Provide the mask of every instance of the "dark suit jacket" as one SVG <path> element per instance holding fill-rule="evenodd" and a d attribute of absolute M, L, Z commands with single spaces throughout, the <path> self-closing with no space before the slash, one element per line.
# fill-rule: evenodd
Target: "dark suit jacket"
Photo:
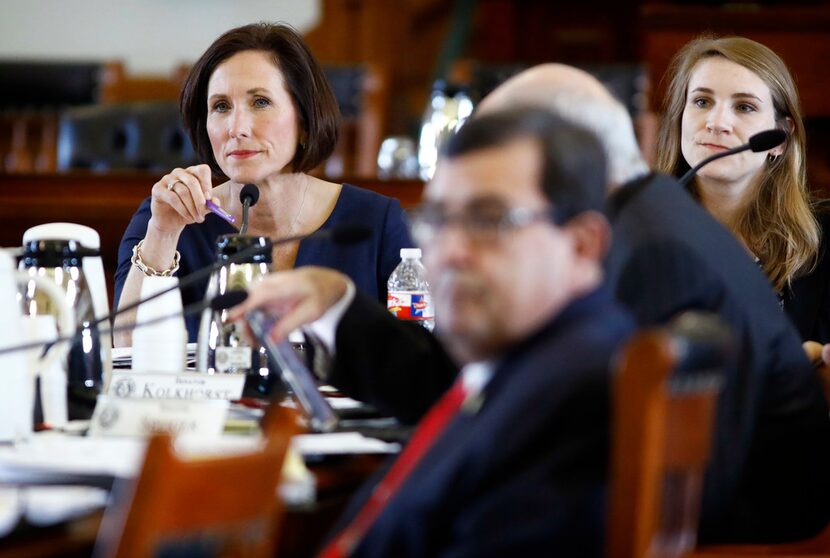
<path fill-rule="evenodd" d="M 714 455 L 706 476 L 700 535 L 702 542 L 779 541 L 809 536 L 830 521 L 830 420 L 817 377 L 800 347 L 800 339 L 781 308 L 764 274 L 727 230 L 715 221 L 673 178 L 655 174 L 616 191 L 608 204 L 615 239 L 607 265 L 607 278 L 619 300 L 629 307 L 641 325 L 662 324 L 680 311 L 691 309 L 709 310 L 720 315 L 734 330 L 739 357 L 735 366 L 727 368 L 718 411 Z"/>
<path fill-rule="evenodd" d="M 599 290 L 571 304 L 538 333 L 514 347 L 501 358 L 478 406 L 459 412 L 416 467 L 355 551 L 355 556 L 400 557 L 456 557 L 557 555 L 586 557 L 602 555 L 608 452 L 608 360 L 633 329 L 633 321 L 614 304 L 608 294 Z M 347 392 L 413 420 L 438 398 L 455 377 L 458 371 L 428 331 L 393 319 L 382 308 L 359 295 L 339 325 L 336 338 L 337 362 L 330 381 Z M 356 498 L 344 519 L 344 525 L 358 510 L 367 496 L 365 492 Z"/>

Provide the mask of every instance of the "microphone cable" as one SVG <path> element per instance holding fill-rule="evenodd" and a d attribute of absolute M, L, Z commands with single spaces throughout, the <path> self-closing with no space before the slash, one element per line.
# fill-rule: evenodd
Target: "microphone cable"
<path fill-rule="evenodd" d="M 157 317 L 141 322 L 134 322 L 99 331 L 103 334 L 110 334 L 134 329 L 152 325 L 174 318 L 199 313 L 209 307 L 215 311 L 225 310 L 242 303 L 248 296 L 247 291 L 239 290 L 232 290 L 215 297 L 209 301 L 201 301 L 193 303 L 185 307 L 180 311 Z M 59 336 L 53 339 L 44 341 L 34 341 L 17 345 L 0 348 L 0 355 L 40 348 L 49 349 L 56 344 L 73 341 L 82 335 L 84 329 L 93 326 L 96 322 L 85 322 L 74 334 Z"/>
<path fill-rule="evenodd" d="M 106 321 L 112 321 L 117 316 L 176 289 L 180 289 L 205 279 L 225 265 L 242 262 L 249 257 L 258 253 L 264 248 L 259 245 L 252 245 L 226 258 L 192 272 L 179 280 L 178 284 L 166 288 L 112 311 L 108 314 L 96 319 L 89 323 L 90 326 L 98 325 Z M 370 229 L 361 225 L 341 225 L 329 229 L 315 231 L 311 233 L 290 236 L 271 241 L 273 246 L 309 239 L 328 239 L 338 244 L 348 244 L 361 241 L 367 238 L 371 233 Z"/>
<path fill-rule="evenodd" d="M 746 144 L 718 153 L 706 158 L 685 173 L 678 181 L 684 186 L 688 184 L 699 169 L 715 160 L 745 151 L 750 150 L 756 153 L 766 151 L 778 146 L 786 140 L 787 133 L 780 129 L 770 129 L 753 135 Z"/>

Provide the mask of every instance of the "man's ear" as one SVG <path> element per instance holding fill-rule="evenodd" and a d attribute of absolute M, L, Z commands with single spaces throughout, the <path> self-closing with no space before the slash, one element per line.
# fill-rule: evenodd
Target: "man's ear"
<path fill-rule="evenodd" d="M 563 227 L 574 240 L 574 251 L 582 257 L 602 264 L 611 244 L 611 227 L 605 216 L 597 211 L 585 211 L 571 218 Z"/>
<path fill-rule="evenodd" d="M 795 129 L 794 121 L 789 117 L 785 117 L 779 124 L 782 129 L 787 132 L 788 136 L 786 140 L 768 152 L 776 157 L 782 155 L 789 141 L 789 137 Z"/>

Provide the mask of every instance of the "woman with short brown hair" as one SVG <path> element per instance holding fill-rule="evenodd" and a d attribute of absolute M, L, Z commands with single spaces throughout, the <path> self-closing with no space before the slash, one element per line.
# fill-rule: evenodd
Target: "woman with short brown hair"
<path fill-rule="evenodd" d="M 253 183 L 260 189 L 259 202 L 251 209 L 248 234 L 279 238 L 302 235 L 344 224 L 359 223 L 372 229 L 371 238 L 358 244 L 334 247 L 321 240 L 296 242 L 273 247 L 271 269 L 280 270 L 310 264 L 332 267 L 350 276 L 359 289 L 383 301 L 386 296 L 386 280 L 399 261 L 400 248 L 412 245 L 399 202 L 347 184 L 332 183 L 307 174 L 331 155 L 338 138 L 339 109 L 322 70 L 297 32 L 285 24 L 258 23 L 235 28 L 220 36 L 195 63 L 185 83 L 179 102 L 184 125 L 203 164 L 172 170 L 153 185 L 151 197 L 142 204 L 126 230 L 120 246 L 115 289 L 116 305 L 126 304 L 138 299 L 143 276 L 179 272 L 182 276 L 216 261 L 216 237 L 237 232 L 236 228 L 205 207 L 209 199 L 241 223 L 242 206 L 238 196 L 243 185 Z M 181 290 L 185 305 L 203 299 L 207 282 Z M 187 321 L 190 341 L 197 339 L 197 317 Z M 131 323 L 135 312 L 119 315 L 116 323 Z M 130 334 L 116 338 L 117 345 L 130 344 Z M 227 179 L 214 188 L 212 178 Z"/>

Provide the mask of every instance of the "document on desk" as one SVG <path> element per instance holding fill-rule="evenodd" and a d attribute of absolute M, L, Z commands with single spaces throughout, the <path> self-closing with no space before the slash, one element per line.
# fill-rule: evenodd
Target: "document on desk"
<path fill-rule="evenodd" d="M 104 506 L 111 487 L 116 478 L 128 479 L 136 477 L 143 461 L 147 441 L 135 438 L 110 438 L 70 436 L 55 432 L 43 432 L 16 446 L 0 446 L 0 536 L 13 529 L 22 514 L 31 524 L 44 525 L 79 516 Z M 304 456 L 311 455 L 361 453 L 389 453 L 398 451 L 398 444 L 390 444 L 355 433 L 298 435 L 292 441 L 293 448 Z M 200 457 L 249 452 L 260 446 L 262 440 L 256 436 L 224 436 L 207 444 L 203 441 L 181 439 L 176 442 L 177 451 L 185 456 Z M 285 476 L 279 489 L 284 501 L 308 502 L 308 479 L 296 480 Z M 313 480 L 310 489 L 313 495 Z"/>
<path fill-rule="evenodd" d="M 108 438 L 69 436 L 56 432 L 44 432 L 35 435 L 28 441 L 12 446 L 0 446 L 0 484 L 25 484 L 24 479 L 30 477 L 36 485 L 38 478 L 46 480 L 51 475 L 56 478 L 65 474 L 71 479 L 73 475 L 108 478 L 128 478 L 135 475 L 143 459 L 146 441 L 138 438 Z"/>
<path fill-rule="evenodd" d="M 20 520 L 23 516 L 29 524 L 39 526 L 50 525 L 84 515 L 103 508 L 108 501 L 108 490 L 83 486 L 28 486 L 24 488 L 16 487 L 0 487 L 0 537 L 7 535 L 18 526 Z"/>
<path fill-rule="evenodd" d="M 146 440 L 134 438 L 85 437 L 69 436 L 55 432 L 43 432 L 34 436 L 27 442 L 12 446 L 0 446 L 0 485 L 75 484 L 108 488 L 115 478 L 131 478 L 136 476 L 143 462 Z M 331 433 L 327 434 L 306 434 L 295 436 L 292 442 L 293 449 L 302 455 L 316 455 L 362 453 L 393 453 L 399 451 L 399 445 L 363 436 L 358 433 Z M 223 436 L 217 439 L 205 440 L 183 438 L 176 441 L 176 450 L 185 457 L 200 457 L 238 454 L 252 451 L 259 447 L 261 440 L 258 436 Z"/>
<path fill-rule="evenodd" d="M 396 443 L 388 443 L 378 439 L 366 437 L 356 432 L 340 432 L 336 433 L 296 435 L 292 440 L 292 447 L 302 455 L 362 454 L 370 453 L 397 453 L 400 449 L 400 445 Z"/>

